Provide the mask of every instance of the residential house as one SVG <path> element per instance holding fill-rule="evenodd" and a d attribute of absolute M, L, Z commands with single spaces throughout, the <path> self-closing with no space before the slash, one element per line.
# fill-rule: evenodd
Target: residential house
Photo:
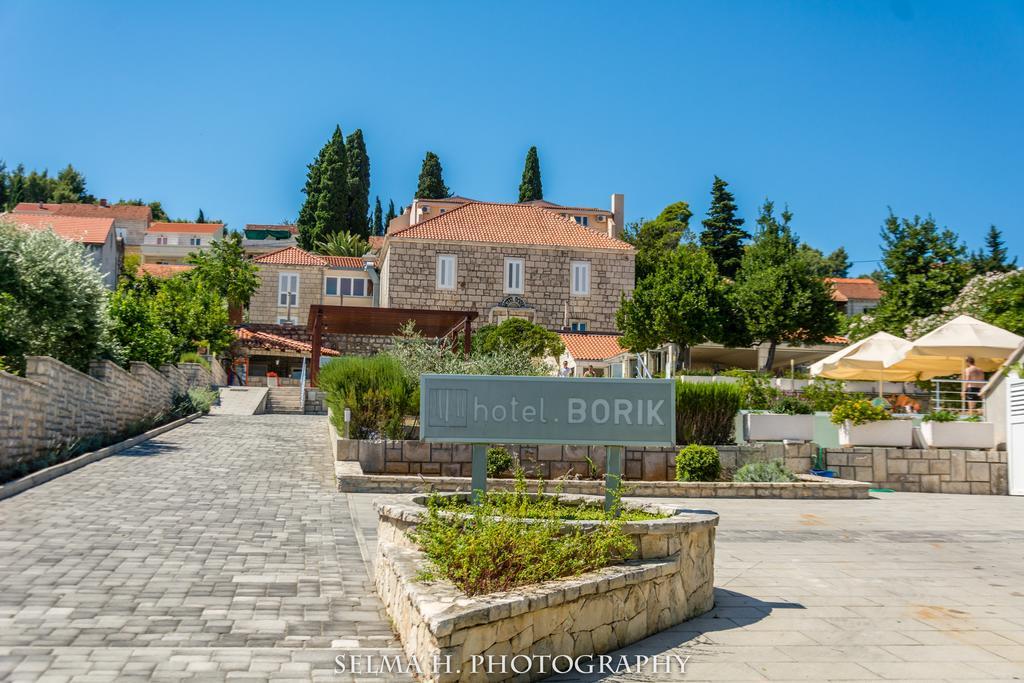
<path fill-rule="evenodd" d="M 567 363 L 573 377 L 589 376 L 606 377 L 614 377 L 633 376 L 629 371 L 631 354 L 619 345 L 620 334 L 561 333 L 560 336 L 566 350 L 555 361 L 558 368 L 563 368 L 563 363 Z"/>
<path fill-rule="evenodd" d="M 377 275 L 372 266 L 361 257 L 337 257 L 316 255 L 293 246 L 256 257 L 253 261 L 259 268 L 260 286 L 249 303 L 249 321 L 255 323 L 289 325 L 306 325 L 310 305 L 373 306 L 375 301 Z"/>
<path fill-rule="evenodd" d="M 407 228 L 393 220 L 377 258 L 380 270 L 380 307 L 479 311 L 481 323 L 498 323 L 510 317 L 523 317 L 550 329 L 581 331 L 615 331 L 615 315 L 622 294 L 634 290 L 634 248 L 620 239 L 622 196 L 613 194 L 613 205 L 619 213 L 609 212 L 604 221 L 585 224 L 551 208 L 530 204 L 504 204 L 469 201 L 449 210 L 433 200 L 415 200 L 411 206 L 438 211 L 432 218 L 411 221 Z M 402 213 L 412 219 L 422 214 L 415 211 Z"/>
<path fill-rule="evenodd" d="M 247 224 L 244 229 L 242 242 L 246 255 L 250 257 L 257 257 L 270 252 L 297 245 L 296 237 L 299 229 L 294 225 L 282 224 Z"/>
<path fill-rule="evenodd" d="M 0 215 L 0 222 L 11 222 L 20 227 L 33 230 L 51 230 L 60 237 L 83 244 L 89 258 L 103 275 L 105 287 L 115 289 L 123 260 L 123 241 L 118 238 L 113 217 L 99 217 L 89 218 L 41 213 L 9 213 Z"/>
<path fill-rule="evenodd" d="M 209 249 L 215 240 L 223 238 L 226 233 L 224 224 L 213 223 L 156 222 L 151 224 L 145 235 L 142 247 L 142 263 L 182 264 L 190 253 Z"/>
<path fill-rule="evenodd" d="M 145 235 L 152 220 L 152 210 L 147 206 L 125 205 L 126 204 L 110 205 L 105 198 L 94 204 L 66 203 L 59 204 L 23 202 L 16 205 L 12 213 L 19 214 L 35 214 L 51 216 L 62 216 L 80 218 L 105 218 L 112 219 L 117 236 L 123 240 L 125 254 L 140 254 Z"/>
<path fill-rule="evenodd" d="M 848 316 L 852 316 L 870 311 L 877 307 L 882 297 L 882 293 L 876 281 L 870 278 L 826 278 L 832 285 L 832 298 L 841 312 Z"/>

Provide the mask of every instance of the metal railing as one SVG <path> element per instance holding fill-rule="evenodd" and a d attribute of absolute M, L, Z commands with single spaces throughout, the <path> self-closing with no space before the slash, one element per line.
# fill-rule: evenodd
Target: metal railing
<path fill-rule="evenodd" d="M 981 415 L 984 410 L 984 400 L 980 393 L 985 382 L 976 380 L 948 379 L 932 379 L 933 387 L 931 399 L 932 403 L 931 408 L 932 412 L 943 411 L 955 413 L 959 415 Z"/>
<path fill-rule="evenodd" d="M 302 366 L 300 376 L 300 386 L 299 399 L 300 411 L 304 413 L 305 411 L 306 389 L 306 358 L 302 357 Z"/>

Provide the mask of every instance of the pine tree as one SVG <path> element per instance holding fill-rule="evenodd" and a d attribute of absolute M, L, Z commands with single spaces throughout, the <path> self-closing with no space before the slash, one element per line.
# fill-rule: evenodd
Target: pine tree
<path fill-rule="evenodd" d="M 319 187 L 317 193 L 317 205 L 314 216 L 315 220 L 314 231 L 317 237 L 311 248 L 321 241 L 327 240 L 336 233 L 344 232 L 348 215 L 348 179 L 345 148 L 339 127 L 334 134 L 321 163 Z"/>
<path fill-rule="evenodd" d="M 374 208 L 371 228 L 373 235 L 382 236 L 385 230 L 384 226 L 382 205 L 379 197 L 377 195 Z"/>
<path fill-rule="evenodd" d="M 357 129 L 347 137 L 345 146 L 346 158 L 348 194 L 347 203 L 347 218 L 343 230 L 357 234 L 364 238 L 370 236 L 370 228 L 368 219 L 370 208 L 369 202 L 370 180 L 370 163 L 361 129 Z"/>
<path fill-rule="evenodd" d="M 526 155 L 525 164 L 519 189 L 519 203 L 543 199 L 543 193 L 539 158 L 536 146 L 532 146 Z"/>
<path fill-rule="evenodd" d="M 686 202 L 678 201 L 666 206 L 655 219 L 631 224 L 627 228 L 624 240 L 636 247 L 635 266 L 635 281 L 639 283 L 656 272 L 666 257 L 674 251 L 689 232 L 689 220 L 693 214 Z"/>
<path fill-rule="evenodd" d="M 712 201 L 708 211 L 708 217 L 702 221 L 704 228 L 700 236 L 700 243 L 709 253 L 716 264 L 720 275 L 729 278 L 734 278 L 739 267 L 743 254 L 742 242 L 751 236 L 742 227 L 745 220 L 736 216 L 737 209 L 733 194 L 727 190 L 728 183 L 716 175 L 711 192 Z"/>
<path fill-rule="evenodd" d="M 46 169 L 41 174 L 34 170 L 28 174 L 25 182 L 24 193 L 25 197 L 24 201 L 31 202 L 48 202 L 52 194 L 52 184 Z"/>
<path fill-rule="evenodd" d="M 18 164 L 13 171 L 8 174 L 7 183 L 7 206 L 13 209 L 19 203 L 29 201 L 26 197 L 26 178 L 24 164 Z"/>
<path fill-rule="evenodd" d="M 72 203 L 81 202 L 87 198 L 85 177 L 70 164 L 58 174 L 50 200 L 57 203 Z"/>
<path fill-rule="evenodd" d="M 840 246 L 830 254 L 825 259 L 829 272 L 829 277 L 844 278 L 849 277 L 849 271 L 852 266 L 849 256 L 844 247 Z"/>
<path fill-rule="evenodd" d="M 425 156 L 419 177 L 415 198 L 438 199 L 450 197 L 452 194 L 444 182 L 442 165 L 437 155 L 432 152 L 428 151 Z"/>
<path fill-rule="evenodd" d="M 1007 262 L 1008 254 L 1001 232 L 995 225 L 991 225 L 986 235 L 984 249 L 974 252 L 971 256 L 972 265 L 975 271 L 980 274 L 996 272 L 1006 272 L 1015 269 L 1017 260 L 1015 256 L 1012 261 Z"/>

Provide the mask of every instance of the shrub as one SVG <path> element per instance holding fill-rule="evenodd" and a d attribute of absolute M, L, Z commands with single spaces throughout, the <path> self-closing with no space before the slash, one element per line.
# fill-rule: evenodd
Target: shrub
<path fill-rule="evenodd" d="M 194 387 L 189 389 L 186 393 L 176 396 L 173 403 L 172 412 L 176 417 L 184 417 L 199 412 L 205 414 L 209 412 L 213 404 L 218 400 L 219 396 L 217 391 L 204 387 Z"/>
<path fill-rule="evenodd" d="M 859 399 L 846 402 L 836 406 L 831 412 L 831 422 L 838 425 L 843 424 L 847 419 L 854 425 L 860 425 L 872 422 L 892 419 L 891 415 L 885 408 L 873 405 L 870 401 L 863 399 Z"/>
<path fill-rule="evenodd" d="M 796 480 L 796 476 L 784 466 L 781 460 L 774 460 L 770 462 L 754 462 L 748 463 L 739 468 L 734 475 L 733 481 L 738 482 L 790 482 Z"/>
<path fill-rule="evenodd" d="M 179 363 L 193 363 L 198 364 L 207 370 L 211 369 L 209 361 L 203 356 L 195 352 L 187 352 L 182 354 L 181 354 L 178 360 Z"/>
<path fill-rule="evenodd" d="M 738 385 L 742 393 L 741 406 L 747 410 L 768 410 L 772 408 L 773 404 L 781 398 L 782 392 L 771 386 L 767 378 L 759 375 L 746 374 L 741 377 Z"/>
<path fill-rule="evenodd" d="M 732 443 L 736 413 L 741 408 L 742 390 L 736 383 L 698 383 L 681 381 L 676 384 L 676 432 L 677 442 L 681 444 L 698 444 L 711 445 Z"/>
<path fill-rule="evenodd" d="M 839 405 L 853 398 L 858 398 L 859 395 L 845 393 L 843 389 L 844 385 L 842 381 L 834 381 L 816 378 L 802 391 L 802 399 L 809 404 L 813 411 L 829 412 Z"/>
<path fill-rule="evenodd" d="M 782 396 L 772 404 L 771 409 L 773 413 L 792 415 L 804 415 L 813 414 L 814 410 L 806 401 L 794 396 Z"/>
<path fill-rule="evenodd" d="M 514 469 L 516 462 L 514 457 L 505 447 L 495 447 L 487 449 L 487 477 L 496 477 L 502 473 Z"/>
<path fill-rule="evenodd" d="M 344 430 L 344 408 L 351 410 L 350 434 L 352 438 L 375 438 L 382 435 L 388 438 L 402 438 L 406 436 L 404 416 L 416 411 L 418 387 L 408 378 L 397 360 L 386 353 L 371 357 L 346 356 L 334 359 L 321 368 L 318 381 L 321 389 L 325 392 L 327 404 L 332 408 L 335 425 L 340 431 Z"/>
<path fill-rule="evenodd" d="M 445 338 L 436 340 L 425 338 L 415 330 L 415 325 L 411 321 L 402 328 L 400 336 L 394 338 L 392 347 L 388 354 L 396 359 L 408 378 L 418 386 L 419 377 L 421 373 L 510 375 L 521 376 L 541 376 L 549 374 L 550 369 L 543 361 L 533 358 L 521 348 L 505 347 L 495 352 L 487 352 L 477 349 L 467 359 L 464 355 L 461 342 Z"/>
<path fill-rule="evenodd" d="M 473 337 L 473 349 L 488 353 L 497 353 L 507 348 L 518 349 L 532 358 L 551 356 L 557 358 L 564 352 L 565 348 L 560 336 L 556 333 L 523 318 L 510 318 L 496 325 L 486 325 L 480 328 Z"/>
<path fill-rule="evenodd" d="M 718 450 L 711 446 L 691 444 L 680 450 L 675 459 L 677 481 L 716 481 L 721 473 L 721 467 Z"/>
<path fill-rule="evenodd" d="M 922 417 L 922 422 L 953 422 L 958 420 L 957 414 L 950 411 L 942 410 L 938 410 L 927 414 Z"/>

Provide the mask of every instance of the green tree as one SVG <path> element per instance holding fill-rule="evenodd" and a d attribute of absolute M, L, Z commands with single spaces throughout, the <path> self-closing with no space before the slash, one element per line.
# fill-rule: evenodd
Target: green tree
<path fill-rule="evenodd" d="M 199 278 L 173 277 L 163 281 L 154 298 L 154 306 L 161 323 L 172 335 L 175 345 L 173 357 L 178 358 L 182 353 L 193 352 L 201 345 L 205 345 L 214 353 L 220 353 L 228 349 L 234 337 L 229 321 L 228 312 L 224 299 L 219 292 Z"/>
<path fill-rule="evenodd" d="M 207 221 L 204 214 L 203 210 L 200 208 L 198 212 L 197 217 L 194 223 L 201 224 L 206 223 Z"/>
<path fill-rule="evenodd" d="M 327 236 L 321 233 L 322 225 L 317 219 L 317 213 L 321 204 L 321 191 L 324 172 L 329 163 L 333 168 L 339 163 L 344 163 L 346 156 L 344 141 L 340 126 L 336 126 L 331 138 L 325 143 L 312 163 L 307 166 L 307 178 L 303 191 L 306 197 L 296 222 L 298 230 L 297 242 L 300 247 L 309 250 L 315 248 L 316 243 Z M 345 217 L 347 202 L 347 170 L 341 174 L 341 180 L 334 179 L 327 184 L 345 196 L 342 198 L 341 217 Z M 328 199 L 328 204 L 338 204 L 338 197 Z M 338 169 L 332 168 L 332 173 L 337 176 Z M 330 160 L 327 159 L 329 153 L 333 154 Z"/>
<path fill-rule="evenodd" d="M 0 213 L 9 209 L 8 203 L 9 199 L 8 181 L 6 169 L 6 165 L 3 160 L 0 160 Z"/>
<path fill-rule="evenodd" d="M 1012 261 L 1008 261 L 1008 253 L 1001 232 L 995 225 L 991 225 L 986 235 L 984 249 L 974 252 L 971 256 L 972 265 L 976 273 L 982 274 L 987 273 L 1006 272 L 1015 269 L 1017 260 L 1016 256 Z"/>
<path fill-rule="evenodd" d="M 624 334 L 619 344 L 633 351 L 641 352 L 668 342 L 679 344 L 685 357 L 688 348 L 708 340 L 719 341 L 724 335 L 723 321 L 728 317 L 728 303 L 725 286 L 709 254 L 702 248 L 690 242 L 671 249 L 653 274 L 639 282 L 632 296 L 628 298 L 624 294 L 616 317 L 618 329 Z"/>
<path fill-rule="evenodd" d="M 826 259 L 830 277 L 843 278 L 849 277 L 849 271 L 852 266 L 849 256 L 844 247 L 840 246 L 831 253 Z"/>
<path fill-rule="evenodd" d="M 25 169 L 22 164 L 18 164 L 13 171 L 8 174 L 7 181 L 7 202 L 6 207 L 11 210 L 19 203 L 29 201 L 26 197 L 26 189 L 27 179 L 25 173 Z"/>
<path fill-rule="evenodd" d="M 84 175 L 75 169 L 72 165 L 68 164 L 58 175 L 51 195 L 50 200 L 57 203 L 76 203 L 90 199 L 86 193 L 86 181 Z"/>
<path fill-rule="evenodd" d="M 758 229 L 752 242 L 746 249 L 731 293 L 736 311 L 741 314 L 748 332 L 754 342 L 770 344 L 763 370 L 771 371 L 778 343 L 821 343 L 826 336 L 837 334 L 839 321 L 836 308 L 831 298 L 830 286 L 824 281 L 814 260 L 799 248 L 799 241 L 790 227 L 792 215 L 787 209 L 780 214 L 781 221 L 774 216 L 774 204 L 766 199 L 757 221 Z"/>
<path fill-rule="evenodd" d="M 549 356 L 557 358 L 564 352 L 565 348 L 560 336 L 556 333 L 522 318 L 510 318 L 498 324 L 482 326 L 473 336 L 475 352 L 496 353 L 509 349 L 519 350 L 534 358 Z"/>
<path fill-rule="evenodd" d="M 704 229 L 700 235 L 700 242 L 715 262 L 720 275 L 732 279 L 739 267 L 743 254 L 743 241 L 751 236 L 743 229 L 744 219 L 738 217 L 734 196 L 727 188 L 728 183 L 716 175 L 714 179 L 711 194 L 712 199 L 707 216 L 702 222 Z"/>
<path fill-rule="evenodd" d="M 347 232 L 335 233 L 317 244 L 316 253 L 332 256 L 362 256 L 369 251 L 370 245 L 363 237 L 355 233 Z"/>
<path fill-rule="evenodd" d="M 315 216 L 315 231 L 317 238 L 313 244 L 345 230 L 348 217 L 348 201 L 349 197 L 346 152 L 340 128 L 335 133 L 336 137 L 328 148 L 321 165 L 319 190 L 317 194 L 318 200 Z"/>
<path fill-rule="evenodd" d="M 519 191 L 519 203 L 543 199 L 543 192 L 539 159 L 538 152 L 536 146 L 531 146 L 527 153 Z"/>
<path fill-rule="evenodd" d="M 109 322 L 105 312 L 107 297 L 102 276 L 81 244 L 61 238 L 50 231 L 21 230 L 0 220 L 0 359 L 6 367 L 18 372 L 24 372 L 26 355 L 47 355 L 83 371 L 87 370 L 89 362 L 109 350 Z"/>
<path fill-rule="evenodd" d="M 446 198 L 453 195 L 444 182 L 442 166 L 438 156 L 429 150 L 425 155 L 419 176 L 417 189 L 415 194 L 415 198 L 434 199 Z"/>
<path fill-rule="evenodd" d="M 348 189 L 346 221 L 341 230 L 355 233 L 366 239 L 371 233 L 368 219 L 370 208 L 369 203 L 370 181 L 370 163 L 361 129 L 357 129 L 346 138 L 345 150 L 346 154 L 346 166 Z"/>
<path fill-rule="evenodd" d="M 642 220 L 627 226 L 624 240 L 636 247 L 635 268 L 636 281 L 639 282 L 651 275 L 657 270 L 658 264 L 678 246 L 683 238 L 689 231 L 689 219 L 693 216 L 687 202 L 679 201 L 665 207 L 655 220 L 649 221 Z"/>
<path fill-rule="evenodd" d="M 223 297 L 229 307 L 244 307 L 248 304 L 252 296 L 259 287 L 258 267 L 247 258 L 242 243 L 241 233 L 231 231 L 223 238 L 213 242 L 209 250 L 193 252 L 186 257 L 186 261 L 196 267 L 187 274 L 188 278 L 202 283 Z"/>
<path fill-rule="evenodd" d="M 397 215 L 393 199 L 389 200 L 389 204 L 387 212 L 384 219 L 384 231 L 380 234 L 386 234 L 387 229 L 390 223 Z"/>
<path fill-rule="evenodd" d="M 918 319 L 910 323 L 903 332 L 909 338 L 918 338 L 960 315 L 968 315 L 1019 335 L 1024 335 L 1024 271 L 1011 270 L 1004 272 L 992 272 L 975 275 L 951 303 L 935 314 Z"/>
<path fill-rule="evenodd" d="M 379 196 L 377 196 L 375 202 L 372 219 L 371 234 L 377 236 L 382 236 L 384 233 L 383 213 L 382 206 Z"/>
<path fill-rule="evenodd" d="M 41 174 L 34 170 L 29 173 L 26 179 L 24 191 L 25 199 L 22 201 L 33 202 L 46 202 L 50 199 L 53 189 L 53 183 L 45 169 Z"/>
<path fill-rule="evenodd" d="M 154 368 L 176 360 L 176 346 L 174 337 L 164 325 L 155 304 L 155 296 L 162 285 L 147 274 L 137 278 L 133 273 L 123 275 L 119 282 L 117 290 L 111 296 L 108 309 L 112 324 L 112 335 L 114 342 L 127 360 L 146 362 Z"/>

